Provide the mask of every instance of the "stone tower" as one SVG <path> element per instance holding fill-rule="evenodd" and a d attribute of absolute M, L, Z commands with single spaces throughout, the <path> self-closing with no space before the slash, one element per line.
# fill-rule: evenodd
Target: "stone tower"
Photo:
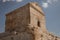
<path fill-rule="evenodd" d="M 15 10 L 7 14 L 6 15 L 6 19 L 5 26 L 6 24 L 5 28 L 5 32 L 1 33 L 0 34 L 0 40 L 60 40 L 60 37 L 54 35 L 50 33 L 46 30 L 45 23 L 45 16 L 41 8 L 37 3 L 33 2 L 32 2 L 30 3 L 29 3 L 22 7 L 18 8 Z"/>
<path fill-rule="evenodd" d="M 6 14 L 6 23 L 5 32 L 10 32 L 8 33 L 15 32 L 19 33 L 24 34 L 20 36 L 24 39 L 22 40 L 40 40 L 40 37 L 42 37 L 41 33 L 44 32 L 46 32 L 45 23 L 45 16 L 41 8 L 37 3 L 33 2 L 30 2 L 32 3 L 29 3 L 24 6 L 17 9 L 13 11 L 8 14 Z"/>

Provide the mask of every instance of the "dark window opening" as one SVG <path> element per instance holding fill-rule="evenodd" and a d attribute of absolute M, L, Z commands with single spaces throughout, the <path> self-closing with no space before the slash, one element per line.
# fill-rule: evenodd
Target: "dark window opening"
<path fill-rule="evenodd" d="M 38 25 L 39 28 L 40 26 L 40 22 L 39 20 L 37 25 Z"/>

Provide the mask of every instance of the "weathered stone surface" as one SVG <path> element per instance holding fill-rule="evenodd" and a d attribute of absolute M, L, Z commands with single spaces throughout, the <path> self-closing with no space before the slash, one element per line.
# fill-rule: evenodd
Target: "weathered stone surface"
<path fill-rule="evenodd" d="M 45 21 L 45 15 L 42 10 L 40 6 L 36 3 L 28 3 L 28 4 L 13 11 L 7 14 L 6 15 L 6 21 L 5 26 L 6 24 L 5 29 L 5 33 L 0 34 L 0 40 L 60 40 L 60 38 L 54 35 L 50 34 L 47 30 L 45 24 L 46 26 Z"/>

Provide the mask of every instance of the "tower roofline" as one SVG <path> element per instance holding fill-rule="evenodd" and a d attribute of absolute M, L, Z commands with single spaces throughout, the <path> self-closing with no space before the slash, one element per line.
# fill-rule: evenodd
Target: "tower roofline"
<path fill-rule="evenodd" d="M 44 12 L 43 12 L 41 7 L 39 6 L 37 2 L 30 2 L 25 5 L 23 6 L 22 7 L 27 6 L 34 8 L 34 9 L 40 13 L 45 16 Z M 11 14 L 11 12 L 15 12 L 17 10 L 21 8 L 21 7 L 20 7 L 6 14 L 6 16 L 10 14 Z"/>
<path fill-rule="evenodd" d="M 40 5 L 39 6 L 37 2 L 31 2 L 27 4 L 30 4 L 30 7 L 32 7 L 37 11 L 43 15 L 45 16 L 45 15 Z"/>

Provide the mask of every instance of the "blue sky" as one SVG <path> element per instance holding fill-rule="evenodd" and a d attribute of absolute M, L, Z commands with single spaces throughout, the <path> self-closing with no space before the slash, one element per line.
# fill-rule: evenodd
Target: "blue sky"
<path fill-rule="evenodd" d="M 4 0 L 0 0 L 0 33 L 3 32 L 4 32 L 5 28 L 5 14 L 12 11 L 13 10 L 22 6 L 29 2 L 35 2 L 39 3 L 39 4 L 42 8 L 44 12 L 44 13 L 46 16 L 46 27 L 48 31 L 57 35 L 60 35 L 60 0 L 20 0 L 16 1 L 16 0 L 11 1 L 9 0 L 10 1 L 5 0 L 4 2 Z"/>

